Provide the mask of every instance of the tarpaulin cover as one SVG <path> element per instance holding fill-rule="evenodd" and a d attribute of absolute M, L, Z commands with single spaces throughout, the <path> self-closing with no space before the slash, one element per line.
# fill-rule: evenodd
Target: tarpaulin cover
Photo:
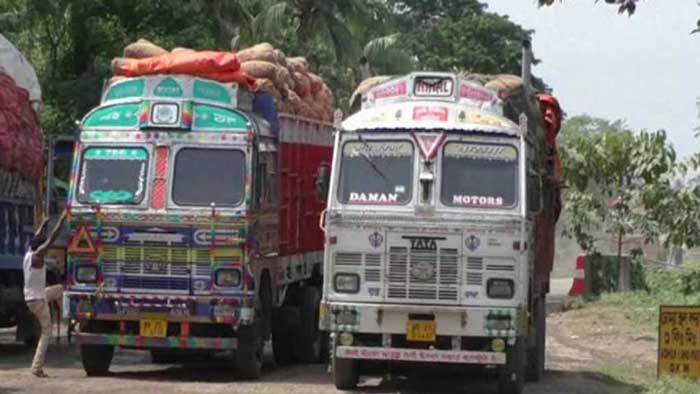
<path fill-rule="evenodd" d="M 10 76 L 0 71 L 0 167 L 9 171 L 18 171 L 27 181 L 36 182 L 41 177 L 44 161 L 42 155 L 44 139 L 40 129 L 38 116 L 30 105 L 28 91 L 18 86 Z"/>
<path fill-rule="evenodd" d="M 14 80 L 16 84 L 29 92 L 30 101 L 41 102 L 41 90 L 39 82 L 35 72 L 33 68 L 19 50 L 0 33 L 0 71 L 8 75 Z"/>
<path fill-rule="evenodd" d="M 250 89 L 254 87 L 255 79 L 243 72 L 240 68 L 240 62 L 234 53 L 218 51 L 199 51 L 197 52 L 188 52 L 166 53 L 162 55 L 139 59 L 124 58 L 115 60 L 113 66 L 115 74 L 131 77 L 156 74 L 186 74 L 214 80 L 221 82 L 237 82 Z"/>

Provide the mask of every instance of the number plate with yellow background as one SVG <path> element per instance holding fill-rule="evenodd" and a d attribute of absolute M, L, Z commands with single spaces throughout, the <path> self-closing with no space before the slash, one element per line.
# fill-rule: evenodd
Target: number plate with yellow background
<path fill-rule="evenodd" d="M 411 341 L 434 342 L 436 339 L 436 326 L 435 321 L 409 320 L 407 324 L 407 340 Z"/>
<path fill-rule="evenodd" d="M 140 318 L 140 335 L 146 337 L 166 337 L 168 323 L 167 319 Z"/>

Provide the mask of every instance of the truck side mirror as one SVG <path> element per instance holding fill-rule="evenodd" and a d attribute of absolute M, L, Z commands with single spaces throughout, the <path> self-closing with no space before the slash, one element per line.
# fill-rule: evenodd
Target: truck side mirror
<path fill-rule="evenodd" d="M 316 180 L 315 178 L 316 195 L 319 200 L 325 202 L 328 197 L 328 192 L 330 180 L 330 168 L 326 165 L 321 165 L 317 170 Z"/>
<path fill-rule="evenodd" d="M 532 214 L 537 214 L 541 212 L 542 208 L 542 177 L 538 175 L 528 175 L 528 186 L 527 195 L 528 199 L 527 203 L 528 205 L 528 211 Z"/>

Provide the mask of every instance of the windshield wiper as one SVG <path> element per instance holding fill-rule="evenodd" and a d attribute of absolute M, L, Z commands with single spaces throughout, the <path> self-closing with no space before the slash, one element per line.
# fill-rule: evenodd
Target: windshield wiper
<path fill-rule="evenodd" d="M 362 156 L 377 174 L 381 176 L 385 181 L 388 184 L 386 185 L 391 187 L 393 184 L 389 178 L 381 171 L 372 158 L 368 156 L 365 152 L 359 152 L 360 156 Z M 366 141 L 360 136 L 358 136 L 359 141 L 361 141 L 367 150 L 371 149 Z"/>

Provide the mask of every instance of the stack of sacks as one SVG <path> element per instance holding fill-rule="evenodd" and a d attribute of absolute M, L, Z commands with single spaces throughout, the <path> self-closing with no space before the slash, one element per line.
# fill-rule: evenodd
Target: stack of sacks
<path fill-rule="evenodd" d="M 255 88 L 255 79 L 246 74 L 241 68 L 240 63 L 236 55 L 230 52 L 216 51 L 195 51 L 177 47 L 174 52 L 170 52 L 146 40 L 140 40 L 127 46 L 124 51 L 124 57 L 112 59 L 112 71 L 115 76 L 130 77 L 158 74 L 186 74 L 214 80 L 221 82 L 236 82 L 247 88 Z"/>
<path fill-rule="evenodd" d="M 43 149 L 44 139 L 40 129 L 38 116 L 31 105 L 28 91 L 17 85 L 12 77 L 0 71 L 0 168 L 10 171 L 17 171 L 28 181 L 35 182 L 40 179 L 44 167 Z"/>
<path fill-rule="evenodd" d="M 219 68 L 223 65 L 233 69 L 238 65 L 241 74 L 252 77 L 252 83 L 245 86 L 254 91 L 264 91 L 270 93 L 276 105 L 278 112 L 327 121 L 332 121 L 334 101 L 332 93 L 321 77 L 311 72 L 308 61 L 302 57 L 287 58 L 283 52 L 268 43 L 262 43 L 239 51 L 234 54 L 227 52 L 199 52 L 185 48 L 175 48 L 170 52 L 146 40 L 140 39 L 125 48 L 123 58 L 114 59 L 112 65 L 113 72 L 116 76 L 111 79 L 110 84 L 126 76 L 143 75 L 150 73 L 174 73 L 177 69 L 180 73 L 191 74 L 193 72 L 183 72 L 173 60 L 171 56 L 194 56 L 207 53 L 209 61 L 214 54 L 221 54 L 222 58 L 216 58 Z M 194 75 L 220 80 L 210 74 L 200 72 Z M 199 63 L 200 70 L 208 65 Z"/>
<path fill-rule="evenodd" d="M 280 112 L 294 114 L 304 117 L 332 121 L 333 114 L 334 99 L 331 91 L 320 76 L 311 72 L 309 62 L 304 57 L 291 57 L 287 58 L 281 50 L 274 48 L 270 43 L 262 43 L 251 47 L 240 50 L 237 54 L 242 70 L 257 79 L 257 85 L 258 89 L 270 92 L 275 100 Z"/>

